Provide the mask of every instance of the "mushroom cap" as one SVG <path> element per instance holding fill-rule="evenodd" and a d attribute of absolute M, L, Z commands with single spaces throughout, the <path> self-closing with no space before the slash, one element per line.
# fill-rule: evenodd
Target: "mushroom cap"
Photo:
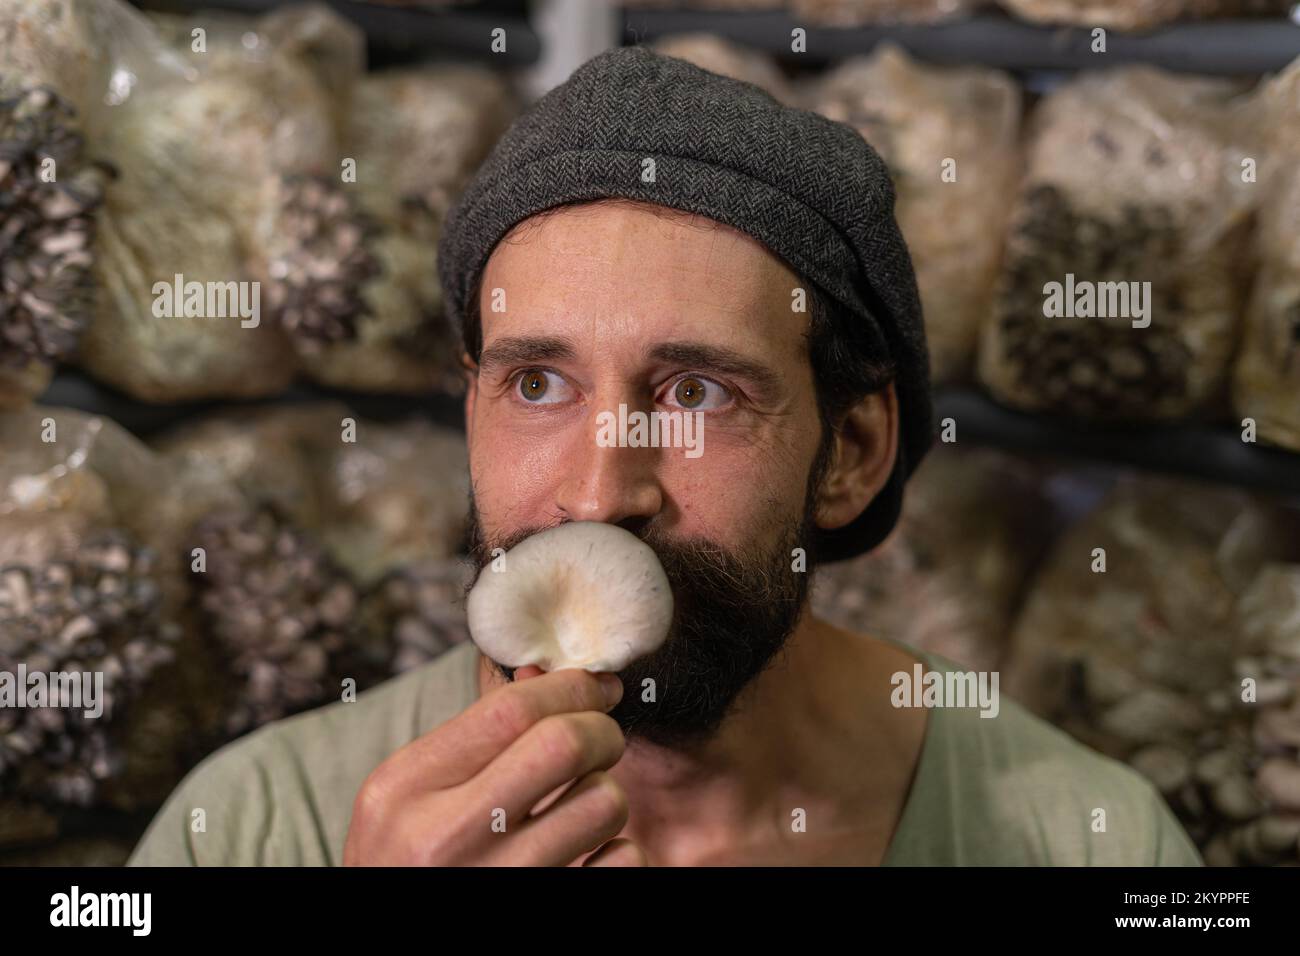
<path fill-rule="evenodd" d="M 618 671 L 661 646 L 670 628 L 674 604 L 669 581 L 653 549 L 627 530 L 601 522 L 568 522 L 531 535 L 505 554 L 500 568 L 484 567 L 467 599 L 467 621 L 472 638 L 483 653 L 504 666 L 517 668 L 533 664 L 547 671 L 576 667 L 592 671 Z"/>

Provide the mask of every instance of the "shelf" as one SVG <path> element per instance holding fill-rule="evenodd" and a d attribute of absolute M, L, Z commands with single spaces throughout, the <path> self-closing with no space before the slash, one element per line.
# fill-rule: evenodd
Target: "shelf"
<path fill-rule="evenodd" d="M 418 416 L 447 427 L 464 430 L 463 400 L 449 395 L 432 393 L 417 396 L 385 395 L 352 392 L 300 383 L 274 397 L 239 400 L 216 400 L 163 404 L 145 403 L 95 381 L 73 369 L 63 369 L 57 373 L 48 389 L 35 401 L 42 406 L 68 407 L 109 418 L 139 438 L 146 439 L 183 423 L 200 419 L 211 414 L 247 408 L 259 408 L 313 401 L 338 401 L 361 417 L 384 422 Z"/>
<path fill-rule="evenodd" d="M 1116 465 L 1195 478 L 1280 495 L 1300 503 L 1300 454 L 1241 442 L 1236 431 L 1226 425 L 1179 423 L 1137 426 L 1098 425 L 1021 412 L 1000 405 L 975 388 L 946 388 L 938 390 L 935 397 L 936 422 L 950 416 L 956 421 L 958 443 L 993 447 L 1016 453 L 1072 459 L 1081 463 Z M 395 421 L 418 416 L 448 428 L 464 430 L 462 398 L 432 393 L 417 396 L 375 395 L 302 384 L 272 398 L 239 401 L 225 400 L 159 405 L 143 403 L 96 382 L 74 369 L 63 369 L 38 401 L 40 405 L 68 407 L 108 417 L 142 439 L 211 413 L 322 400 L 338 401 L 360 416 L 378 421 Z"/>
<path fill-rule="evenodd" d="M 1300 25 L 1284 19 L 1224 20 L 1179 23 L 1141 34 L 1108 30 L 1106 54 L 1091 52 L 1091 28 L 1046 26 L 1024 23 L 1001 14 L 983 14 L 945 23 L 831 27 L 800 20 L 783 11 L 633 10 L 624 10 L 624 43 L 645 43 L 673 33 L 706 31 L 793 62 L 823 63 L 867 52 L 884 39 L 898 43 L 917 58 L 941 65 L 980 64 L 1017 72 L 1067 72 L 1139 62 L 1182 72 L 1225 75 L 1254 74 L 1279 70 L 1300 55 Z M 807 53 L 790 53 L 791 30 L 798 25 L 807 31 Z"/>
<path fill-rule="evenodd" d="M 1176 423 L 1137 426 L 1092 424 L 1012 410 L 998 404 L 974 388 L 944 388 L 936 393 L 936 420 L 951 417 L 956 423 L 957 444 L 972 443 L 1015 452 L 1111 464 L 1205 480 L 1280 495 L 1300 503 L 1300 454 L 1241 442 L 1239 433 L 1226 424 Z"/>
<path fill-rule="evenodd" d="M 368 64 L 373 68 L 423 60 L 432 56 L 479 60 L 500 65 L 518 66 L 536 63 L 541 55 L 541 42 L 528 17 L 525 0 L 485 0 L 467 5 L 436 9 L 355 2 L 351 0 L 322 0 L 326 5 L 358 27 L 367 37 Z M 298 0 L 203 0 L 194 3 L 181 0 L 133 0 L 138 7 L 169 12 L 191 12 L 196 9 L 214 9 L 250 15 L 261 15 L 279 7 L 293 5 Z M 490 48 L 492 29 L 505 28 L 507 43 L 505 52 L 493 53 Z"/>

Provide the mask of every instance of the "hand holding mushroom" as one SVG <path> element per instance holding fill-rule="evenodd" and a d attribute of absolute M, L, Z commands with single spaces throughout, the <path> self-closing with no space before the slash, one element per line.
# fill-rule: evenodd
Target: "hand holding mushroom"
<path fill-rule="evenodd" d="M 606 713 L 622 696 L 619 678 L 570 668 L 495 687 L 453 718 L 396 751 L 368 776 L 355 798 L 343 858 L 344 865 L 420 866 L 491 865 L 607 865 L 646 865 L 641 848 L 618 836 L 628 823 L 628 798 L 609 771 L 623 755 L 625 742 L 620 726 Z"/>
<path fill-rule="evenodd" d="M 458 715 L 394 753 L 366 778 L 356 798 L 344 852 L 345 865 L 608 865 L 646 865 L 644 851 L 619 835 L 628 821 L 628 799 L 609 771 L 622 756 L 626 742 L 619 726 L 607 713 L 622 696 L 622 683 L 613 672 L 660 647 L 668 632 L 674 608 L 669 583 L 654 551 L 630 533 L 609 524 L 576 521 L 532 535 L 506 554 L 496 571 L 485 567 L 468 600 L 469 627 L 479 649 L 502 665 L 517 668 L 516 681 L 491 690 Z"/>

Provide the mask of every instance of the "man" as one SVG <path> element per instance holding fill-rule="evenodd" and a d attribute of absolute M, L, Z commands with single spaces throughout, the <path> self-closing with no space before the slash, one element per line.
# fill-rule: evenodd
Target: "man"
<path fill-rule="evenodd" d="M 472 476 L 471 551 L 478 567 L 532 533 L 568 520 L 620 524 L 657 550 L 674 590 L 675 618 L 664 648 L 617 676 L 496 666 L 468 644 L 365 695 L 263 728 L 205 760 L 167 802 L 131 860 L 140 864 L 1190 864 L 1200 859 L 1150 784 L 1003 700 L 990 708 L 918 706 L 924 697 L 894 693 L 915 673 L 955 674 L 952 663 L 828 625 L 806 612 L 811 566 L 872 549 L 895 525 L 905 479 L 931 444 L 927 360 L 914 274 L 893 216 L 893 192 L 882 161 L 850 128 L 777 104 L 757 89 L 638 48 L 598 56 L 524 115 L 504 137 L 448 218 L 438 260 L 450 316 L 462 326 L 467 374 L 466 424 Z M 703 451 L 596 441 L 598 418 L 619 408 L 700 415 Z"/>

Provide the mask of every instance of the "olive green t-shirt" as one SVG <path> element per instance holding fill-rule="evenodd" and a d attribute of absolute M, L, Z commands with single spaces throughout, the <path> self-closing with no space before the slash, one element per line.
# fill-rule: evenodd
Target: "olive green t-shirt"
<path fill-rule="evenodd" d="M 1131 769 L 1089 749 L 1004 697 L 996 717 L 982 718 L 976 708 L 933 708 L 913 784 L 884 862 L 893 865 L 1201 865 L 1200 856 L 1153 786 Z M 368 774 L 391 753 L 471 705 L 478 697 L 476 646 L 465 642 L 430 663 L 359 695 L 354 702 L 339 702 L 267 725 L 213 753 L 188 774 L 153 820 L 127 865 L 340 865 L 354 797 Z M 963 670 L 943 657 L 909 648 L 931 671 Z"/>

